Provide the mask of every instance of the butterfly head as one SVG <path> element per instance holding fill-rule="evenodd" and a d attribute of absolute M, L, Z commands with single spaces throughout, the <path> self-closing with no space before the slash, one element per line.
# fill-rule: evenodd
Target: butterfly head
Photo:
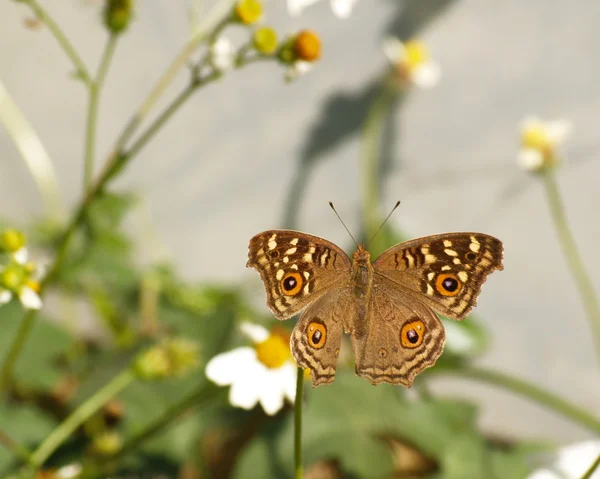
<path fill-rule="evenodd" d="M 358 244 L 356 250 L 353 255 L 353 261 L 354 265 L 358 266 L 365 265 L 371 265 L 370 257 L 370 253 L 368 252 L 363 244 Z"/>

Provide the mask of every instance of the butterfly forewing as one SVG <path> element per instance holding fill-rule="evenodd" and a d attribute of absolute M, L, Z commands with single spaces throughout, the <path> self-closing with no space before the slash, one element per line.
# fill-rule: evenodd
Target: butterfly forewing
<path fill-rule="evenodd" d="M 267 295 L 267 305 L 278 319 L 286 319 L 299 312 L 322 295 L 349 282 L 351 278 L 351 262 L 346 254 L 334 244 L 321 238 L 292 230 L 269 230 L 254 236 L 250 241 L 247 266 L 258 270 L 265 287 Z"/>
<path fill-rule="evenodd" d="M 373 264 L 375 275 L 389 280 L 397 289 L 414 298 L 424 302 L 445 316 L 455 319 L 464 319 L 475 305 L 482 286 L 488 275 L 494 271 L 503 269 L 503 246 L 499 239 L 480 233 L 449 233 L 420 238 L 396 245 L 384 252 Z"/>

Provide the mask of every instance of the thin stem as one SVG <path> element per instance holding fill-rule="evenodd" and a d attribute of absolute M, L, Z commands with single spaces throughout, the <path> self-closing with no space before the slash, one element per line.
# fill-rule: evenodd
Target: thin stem
<path fill-rule="evenodd" d="M 302 417 L 303 397 L 304 375 L 304 370 L 298 367 L 297 372 L 296 391 L 294 413 L 294 448 L 295 470 L 295 479 L 302 479 L 303 475 L 302 458 Z"/>
<path fill-rule="evenodd" d="M 130 369 L 126 369 L 82 404 L 58 426 L 53 430 L 32 455 L 32 462 L 35 467 L 40 467 L 65 440 L 80 426 L 110 400 L 128 386 L 136 378 Z"/>
<path fill-rule="evenodd" d="M 181 69 L 187 65 L 189 59 L 196 51 L 200 44 L 216 32 L 220 31 L 229 19 L 229 13 L 233 4 L 233 0 L 220 0 L 206 17 L 205 21 L 198 28 L 197 32 L 190 40 L 161 77 L 153 89 L 133 116 L 117 140 L 115 147 L 108 162 L 114 161 L 114 158 L 119 156 L 128 141 L 135 132 L 141 123 L 147 116 L 152 108 L 165 92 L 168 87 L 174 80 Z"/>
<path fill-rule="evenodd" d="M 594 473 L 600 466 L 600 456 L 599 454 L 595 461 L 591 464 L 587 471 L 585 472 L 581 478 L 582 479 L 591 479 Z"/>
<path fill-rule="evenodd" d="M 48 29 L 56 39 L 63 50 L 70 59 L 76 69 L 78 76 L 87 84 L 91 84 L 91 77 L 85 65 L 73 46 L 56 22 L 53 19 L 42 7 L 36 0 L 22 0 L 22 3 L 29 5 L 38 19 L 45 24 Z"/>
<path fill-rule="evenodd" d="M 21 445 L 14 440 L 4 432 L 0 430 L 0 445 L 4 446 L 8 450 L 14 453 L 25 463 L 31 463 L 31 452 L 25 447 Z"/>
<path fill-rule="evenodd" d="M 448 369 L 435 368 L 430 371 L 434 374 L 443 373 L 448 373 L 480 381 L 500 387 L 521 396 L 525 397 L 546 407 L 597 434 L 600 434 L 600 419 L 594 416 L 578 406 L 574 405 L 546 390 L 522 380 L 500 372 L 488 369 L 468 366 L 463 366 L 458 368 Z"/>
<path fill-rule="evenodd" d="M 144 442 L 170 426 L 184 414 L 191 409 L 208 404 L 224 390 L 210 383 L 200 387 L 179 402 L 168 409 L 158 418 L 146 426 L 135 435 L 125 442 L 123 446 L 117 455 L 121 456 L 130 451 L 135 450 Z"/>
<path fill-rule="evenodd" d="M 23 319 L 20 324 L 18 330 L 4 361 L 0 375 L 0 393 L 6 392 L 12 382 L 12 378 L 16 362 L 25 343 L 31 329 L 34 323 L 35 315 L 35 311 L 29 309 L 25 314 Z"/>
<path fill-rule="evenodd" d="M 91 187 L 93 179 L 96 138 L 99 99 L 107 72 L 115 50 L 117 35 L 111 35 L 108 40 L 105 48 L 95 80 L 89 82 L 89 101 L 86 132 L 85 147 L 84 180 L 84 187 L 87 191 Z"/>
<path fill-rule="evenodd" d="M 549 169 L 542 174 L 545 190 L 554 224 L 561 246 L 582 301 L 594 337 L 596 353 L 600 362 L 600 307 L 590 278 L 586 271 L 585 267 L 573 236 L 568 225 L 566 214 L 557 183 L 552 170 Z"/>
<path fill-rule="evenodd" d="M 392 105 L 394 96 L 398 94 L 398 90 L 389 84 L 389 80 L 386 76 L 379 92 L 373 101 L 362 129 L 361 140 L 360 173 L 361 183 L 361 213 L 365 238 L 370 239 L 376 232 L 380 225 L 381 217 L 379 210 L 380 191 L 379 186 L 379 179 L 380 141 L 385 119 Z"/>

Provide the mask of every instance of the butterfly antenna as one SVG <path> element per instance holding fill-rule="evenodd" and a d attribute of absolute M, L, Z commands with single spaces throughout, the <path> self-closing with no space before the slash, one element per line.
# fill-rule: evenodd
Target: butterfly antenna
<path fill-rule="evenodd" d="M 340 216 L 337 212 L 332 202 L 330 201 L 329 200 L 329 205 L 336 215 L 348 233 L 354 242 L 358 249 L 358 244 L 353 236 L 343 221 Z"/>
<path fill-rule="evenodd" d="M 401 203 L 399 200 L 397 202 L 376 232 L 367 243 L 367 245 L 374 239 L 381 230 L 393 213 Z"/>

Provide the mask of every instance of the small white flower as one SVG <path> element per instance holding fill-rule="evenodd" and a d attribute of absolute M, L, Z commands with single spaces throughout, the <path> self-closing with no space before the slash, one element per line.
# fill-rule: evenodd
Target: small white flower
<path fill-rule="evenodd" d="M 557 150 L 567 139 L 572 129 L 572 125 L 569 121 L 562 119 L 545 122 L 536 117 L 530 116 L 521 121 L 520 125 L 521 145 L 517 159 L 520 166 L 527 171 L 536 172 L 547 166 L 553 166 L 558 161 Z"/>
<path fill-rule="evenodd" d="M 301 60 L 297 60 L 290 65 L 287 70 L 285 76 L 286 81 L 291 81 L 295 80 L 300 77 L 311 71 L 314 66 L 313 62 L 310 62 Z"/>
<path fill-rule="evenodd" d="M 37 292 L 41 280 L 45 273 L 46 269 L 44 266 L 28 262 L 28 256 L 26 248 L 21 248 L 12 255 L 14 261 L 6 266 L 0 268 L 0 305 L 8 303 L 13 297 L 16 294 L 23 306 L 27 309 L 39 310 L 42 306 L 42 301 Z"/>
<path fill-rule="evenodd" d="M 438 64 L 432 61 L 424 44 L 414 40 L 404 43 L 395 37 L 387 37 L 382 43 L 382 49 L 389 60 L 396 69 L 402 80 L 422 88 L 430 88 L 436 85 L 439 81 L 441 74 L 441 70 Z"/>
<path fill-rule="evenodd" d="M 551 465 L 537 470 L 527 477 L 529 479 L 580 479 L 600 455 L 600 441 L 587 441 L 570 445 L 559 450 Z M 596 469 L 589 479 L 600 479 L 600 469 Z"/>
<path fill-rule="evenodd" d="M 206 376 L 220 386 L 231 386 L 229 396 L 230 403 L 234 406 L 249 410 L 260 403 L 266 413 L 272 416 L 283 407 L 285 398 L 293 403 L 295 398 L 296 377 L 297 367 L 291 356 L 288 342 L 277 334 L 271 334 L 261 326 L 243 322 L 240 329 L 255 343 L 255 347 L 241 347 L 214 357 L 209 361 L 206 367 Z"/>
<path fill-rule="evenodd" d="M 80 464 L 75 463 L 62 467 L 56 471 L 55 476 L 59 479 L 74 479 L 78 477 L 81 473 L 83 469 Z"/>
<path fill-rule="evenodd" d="M 215 69 L 221 72 L 227 71 L 233 68 L 235 59 L 235 50 L 233 45 L 229 39 L 225 37 L 221 37 L 210 46 L 210 61 Z"/>
<path fill-rule="evenodd" d="M 330 4 L 332 11 L 338 18 L 343 19 L 347 18 L 351 15 L 354 5 L 357 0 L 330 0 Z M 288 11 L 291 16 L 298 16 L 303 12 L 305 8 L 319 1 L 320 0 L 288 0 L 287 4 L 288 6 Z"/>

